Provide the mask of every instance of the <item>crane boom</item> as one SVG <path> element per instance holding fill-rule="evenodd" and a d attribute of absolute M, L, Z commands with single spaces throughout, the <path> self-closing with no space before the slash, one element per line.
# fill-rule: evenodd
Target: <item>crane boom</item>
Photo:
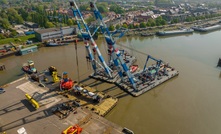
<path fill-rule="evenodd" d="M 89 57 L 92 62 L 92 66 L 95 72 L 95 76 L 96 74 L 96 63 L 91 51 L 88 41 L 91 41 L 91 44 L 93 48 L 94 53 L 97 52 L 98 56 L 99 59 L 108 77 L 112 78 L 112 75 L 102 55 L 101 54 L 100 50 L 99 49 L 90 32 L 89 28 L 84 20 L 82 15 L 75 1 L 76 0 L 72 0 L 71 2 L 70 0 L 70 4 L 72 8 L 71 8 L 76 19 L 78 27 L 81 33 L 87 49 Z M 80 21 L 81 22 L 82 22 L 84 26 L 86 31 L 84 32 L 82 28 L 81 27 Z M 80 19 L 78 17 L 79 15 Z M 74 8 L 75 6 L 75 10 Z"/>
<path fill-rule="evenodd" d="M 121 78 L 121 80 L 124 80 L 121 69 L 123 69 L 124 72 L 126 72 L 126 74 L 131 84 L 136 91 L 137 89 L 136 84 L 133 79 L 134 77 L 130 72 L 130 71 L 127 66 L 123 59 L 119 50 L 117 49 L 116 44 L 116 43 L 113 38 L 109 31 L 109 30 L 104 22 L 102 17 L 96 6 L 95 2 L 90 2 L 90 6 L 92 9 L 94 13 L 96 20 L 98 20 L 100 22 L 100 26 L 101 30 L 105 37 L 106 42 L 107 42 L 108 47 L 108 51 L 109 51 L 111 56 L 112 56 L 114 63 L 118 70 L 118 73 Z M 118 60 L 120 63 L 121 67 L 119 67 Z"/>

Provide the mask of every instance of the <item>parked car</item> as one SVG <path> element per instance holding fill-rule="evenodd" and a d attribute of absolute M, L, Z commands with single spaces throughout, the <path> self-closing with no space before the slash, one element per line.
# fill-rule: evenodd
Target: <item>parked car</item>
<path fill-rule="evenodd" d="M 4 93 L 6 91 L 2 88 L 0 88 L 0 94 Z"/>

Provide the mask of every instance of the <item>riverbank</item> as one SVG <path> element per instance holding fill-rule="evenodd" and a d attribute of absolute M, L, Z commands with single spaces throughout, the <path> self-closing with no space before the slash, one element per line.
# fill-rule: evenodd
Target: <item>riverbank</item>
<path fill-rule="evenodd" d="M 197 20 L 192 22 L 188 22 L 173 24 L 161 26 L 149 27 L 145 28 L 129 29 L 127 33 L 125 34 L 128 36 L 133 35 L 137 35 L 148 34 L 148 33 L 152 35 L 153 34 L 154 34 L 159 31 L 163 31 L 176 30 L 181 27 L 190 28 L 197 25 L 201 26 L 202 25 L 209 24 L 213 25 L 211 24 L 216 24 L 220 22 L 221 18 L 221 17 L 214 17 L 216 18 L 212 18 L 203 20 Z"/>

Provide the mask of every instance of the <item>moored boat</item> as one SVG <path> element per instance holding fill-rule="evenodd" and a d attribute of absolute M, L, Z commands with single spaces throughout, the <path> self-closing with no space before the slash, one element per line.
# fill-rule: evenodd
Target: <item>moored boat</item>
<path fill-rule="evenodd" d="M 49 40 L 46 44 L 46 46 L 62 46 L 70 44 L 68 43 L 64 43 L 60 41 L 53 40 Z"/>
<path fill-rule="evenodd" d="M 36 73 L 37 73 L 37 70 L 34 66 L 34 62 L 30 60 L 22 66 L 22 70 L 27 73 L 29 74 Z"/>
<path fill-rule="evenodd" d="M 192 29 L 180 29 L 182 30 L 178 30 L 166 31 L 160 31 L 156 32 L 156 35 L 160 36 L 173 35 L 186 34 L 192 34 L 194 30 Z"/>
<path fill-rule="evenodd" d="M 218 25 L 203 26 L 195 26 L 191 28 L 195 30 L 193 31 L 204 32 L 208 32 L 221 29 L 221 25 L 217 24 Z"/>

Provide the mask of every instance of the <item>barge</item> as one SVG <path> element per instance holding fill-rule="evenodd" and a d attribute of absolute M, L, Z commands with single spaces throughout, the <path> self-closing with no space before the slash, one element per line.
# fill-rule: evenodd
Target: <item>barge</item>
<path fill-rule="evenodd" d="M 139 96 L 152 89 L 159 85 L 160 85 L 168 80 L 169 80 L 174 77 L 179 75 L 179 72 L 173 68 L 167 65 L 161 65 L 161 68 L 160 68 L 158 73 L 156 75 L 157 69 L 153 66 L 149 66 L 147 70 L 143 71 L 143 70 L 140 71 L 135 73 L 134 76 L 134 81 L 136 81 L 137 87 L 136 91 L 132 86 L 129 86 L 129 79 L 126 78 L 125 81 L 127 82 L 121 82 L 121 80 L 116 81 L 115 84 L 122 89 L 130 94 L 135 97 Z"/>
<path fill-rule="evenodd" d="M 194 29 L 194 31 L 203 32 L 209 32 L 221 29 L 221 25 L 217 24 L 218 25 L 213 25 L 207 26 L 209 25 L 205 26 L 195 26 L 191 28 Z"/>
<path fill-rule="evenodd" d="M 145 65 L 143 69 L 134 73 L 132 78 L 136 85 L 136 86 L 131 85 L 130 82 L 132 80 L 127 77 L 124 77 L 123 82 L 122 79 L 120 79 L 115 82 L 116 85 L 133 96 L 136 97 L 141 95 L 159 85 L 172 78 L 176 76 L 178 76 L 179 72 L 172 67 L 167 63 L 164 63 L 162 60 L 151 57 L 153 56 L 148 55 Z M 149 59 L 151 59 L 157 63 L 152 65 L 147 67 L 147 62 L 148 64 Z"/>
<path fill-rule="evenodd" d="M 88 77 L 95 79 L 106 82 L 111 83 L 113 83 L 117 81 L 120 77 L 119 78 L 117 67 L 113 65 L 115 64 L 112 63 L 110 64 L 109 65 L 110 69 L 112 70 L 112 74 L 113 78 L 109 78 L 106 74 L 105 71 L 102 67 L 97 69 L 96 75 L 95 73 L 93 73 Z M 130 67 L 131 72 L 135 72 L 133 68 L 134 68 L 133 64 L 137 61 L 136 57 L 130 55 L 126 52 L 123 51 L 125 50 L 121 51 L 121 56 L 122 54 L 123 59 L 127 65 L 129 67 Z"/>
<path fill-rule="evenodd" d="M 160 31 L 156 32 L 156 35 L 160 36 L 173 35 L 187 34 L 192 34 L 194 30 L 192 29 L 182 29 L 180 30 L 166 31 Z"/>

